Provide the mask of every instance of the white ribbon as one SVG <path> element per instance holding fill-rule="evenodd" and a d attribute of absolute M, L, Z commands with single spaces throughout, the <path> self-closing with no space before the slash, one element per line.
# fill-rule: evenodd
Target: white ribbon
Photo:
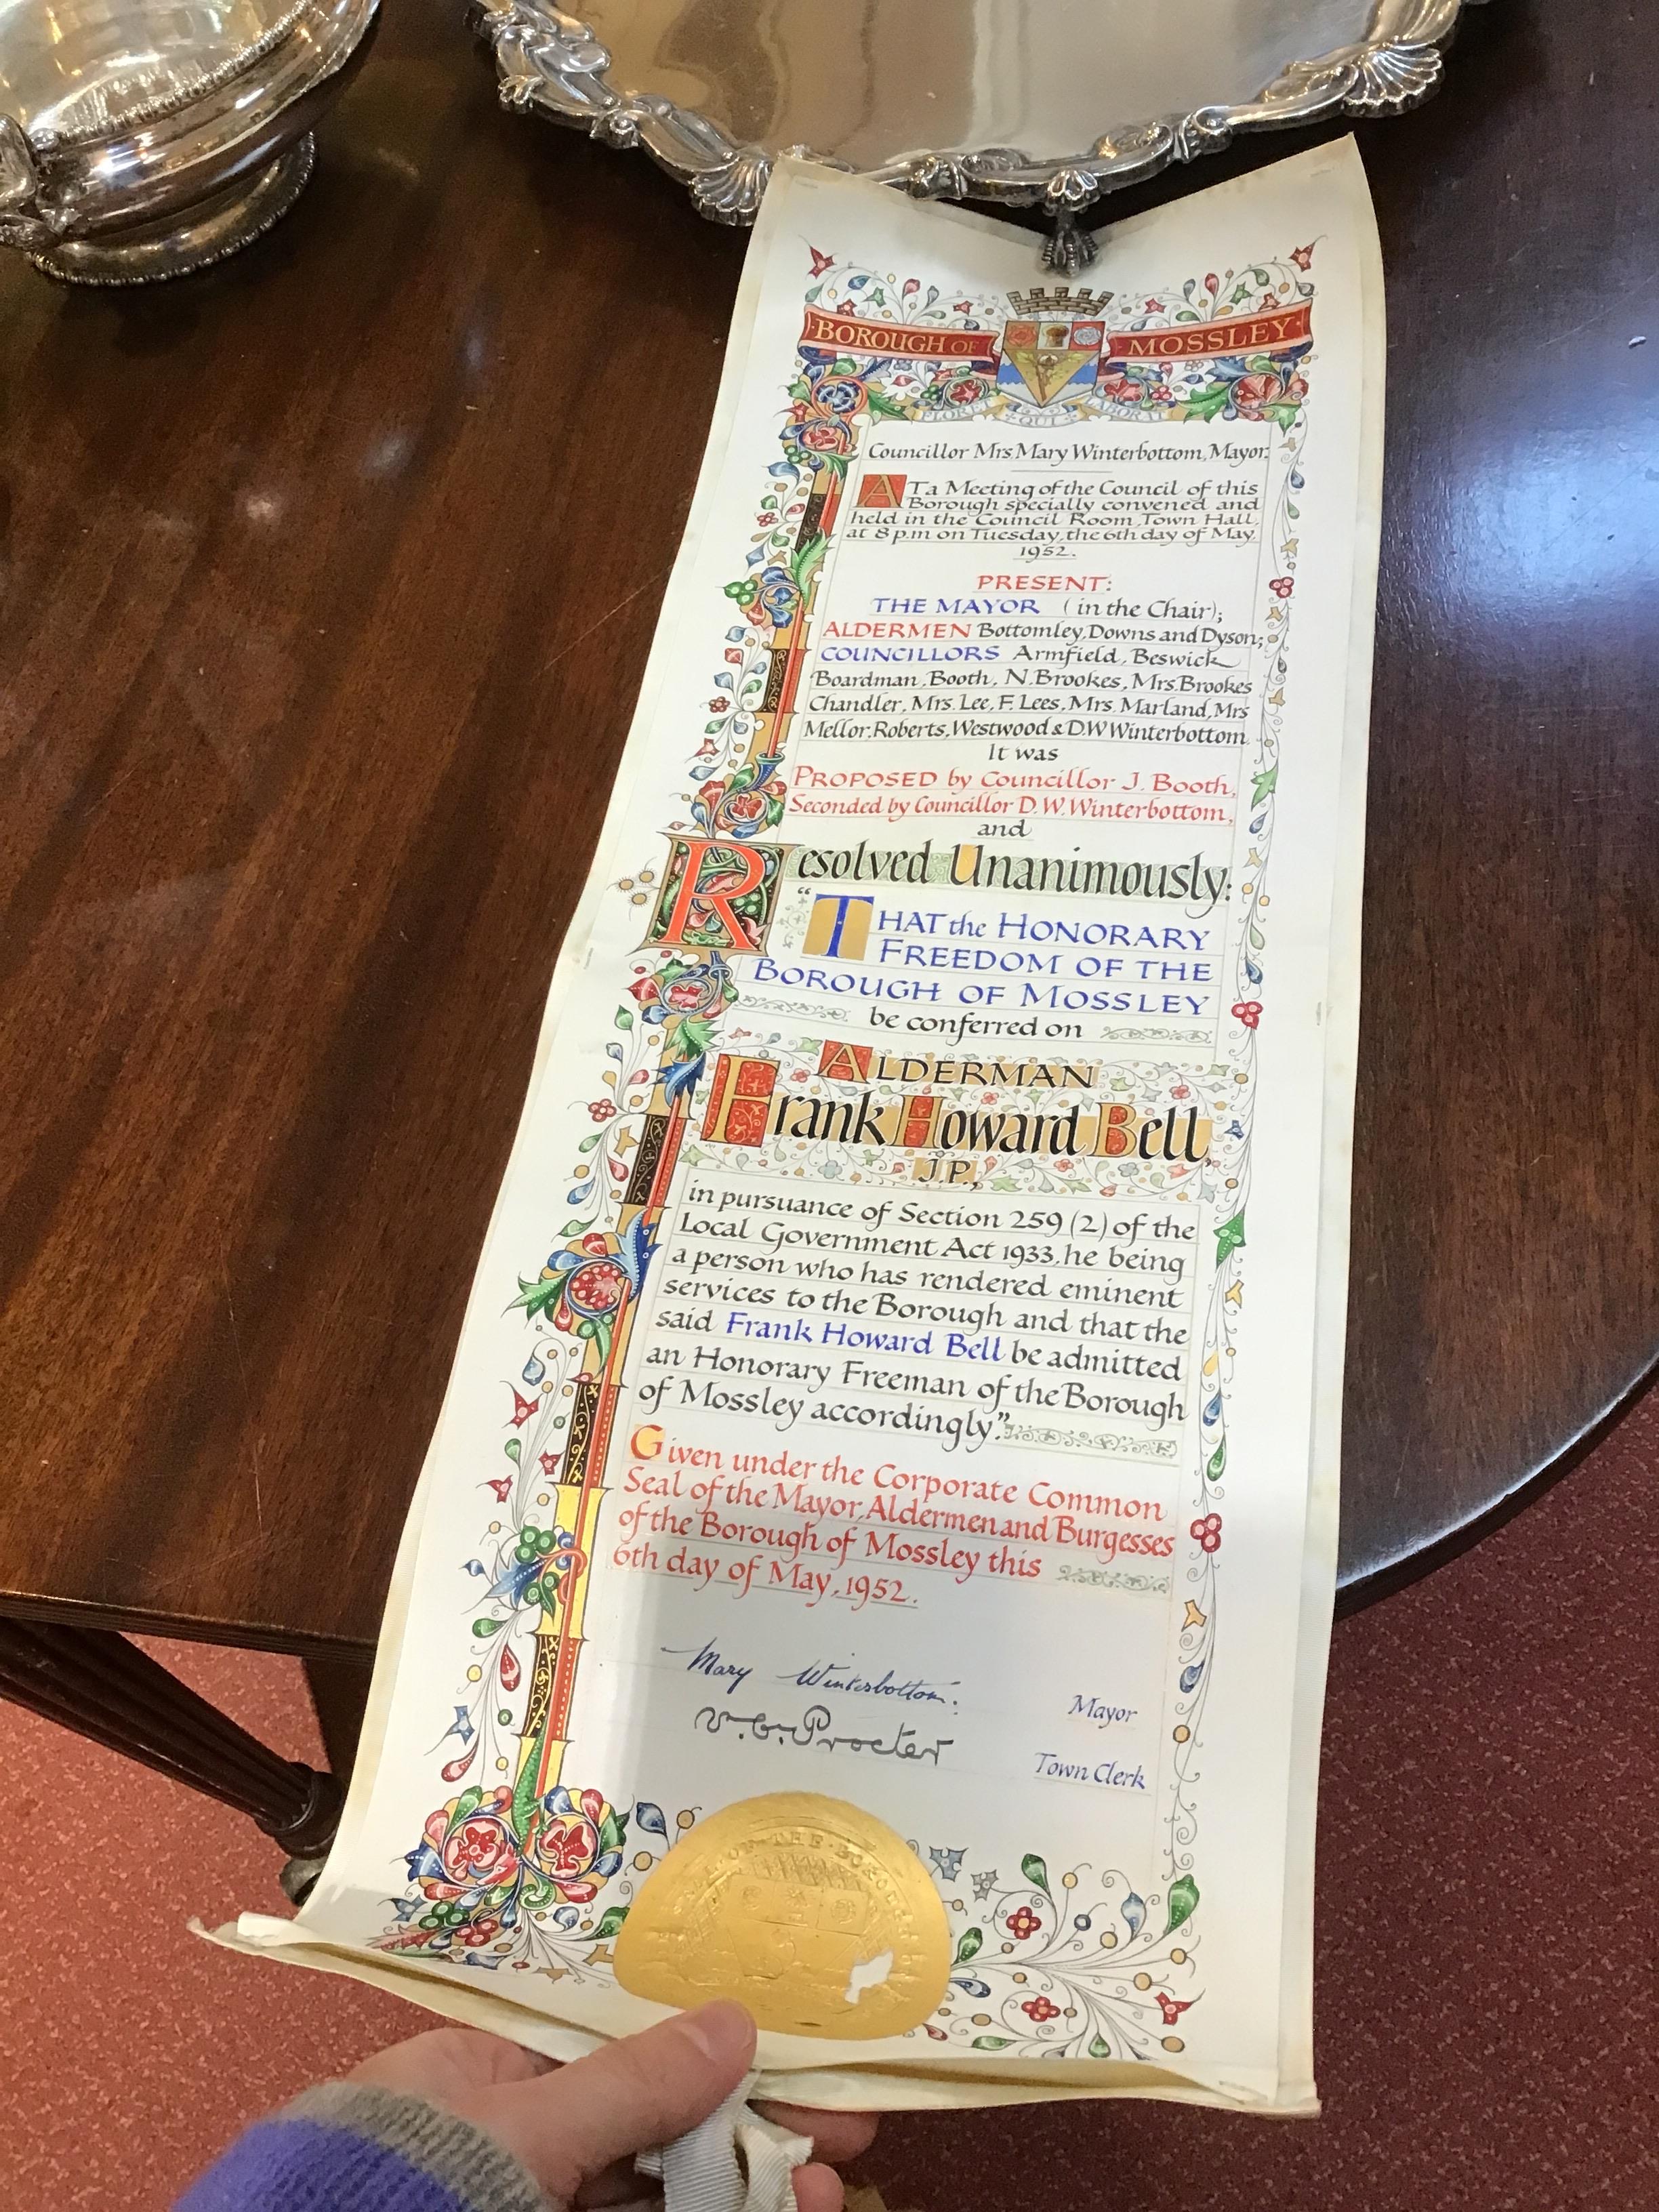
<path fill-rule="evenodd" d="M 747 2103 L 756 2078 L 753 2075 L 714 2113 L 697 2127 L 659 2149 L 644 2153 L 635 2161 L 640 2171 L 661 2177 L 666 2212 L 793 2212 L 793 2171 L 811 2157 L 812 2142 L 763 2118 Z"/>

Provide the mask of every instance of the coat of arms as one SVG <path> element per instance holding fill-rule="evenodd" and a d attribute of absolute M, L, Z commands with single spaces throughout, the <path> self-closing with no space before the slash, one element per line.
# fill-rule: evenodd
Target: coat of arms
<path fill-rule="evenodd" d="M 1113 294 L 1061 286 L 1052 290 L 1043 288 L 1007 295 L 1018 319 L 1005 322 L 998 374 L 999 388 L 1006 393 L 1046 407 L 1060 400 L 1081 398 L 1094 387 L 1106 329 L 1103 314 Z"/>

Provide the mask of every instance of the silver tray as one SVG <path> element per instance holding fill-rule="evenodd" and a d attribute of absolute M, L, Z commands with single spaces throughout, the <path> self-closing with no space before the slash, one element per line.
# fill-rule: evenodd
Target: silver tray
<path fill-rule="evenodd" d="M 917 196 L 1043 206 L 1056 226 L 1044 257 L 1064 269 L 1087 265 L 1094 247 L 1075 218 L 1103 194 L 1227 145 L 1236 133 L 1409 109 L 1436 88 L 1464 0 L 1189 0 L 1177 23 L 1158 0 L 593 0 L 584 21 L 539 0 L 472 0 L 471 23 L 494 52 L 502 104 L 570 125 L 616 148 L 640 148 L 688 185 L 699 211 L 721 223 L 752 222 L 776 155 L 787 151 L 898 185 Z"/>

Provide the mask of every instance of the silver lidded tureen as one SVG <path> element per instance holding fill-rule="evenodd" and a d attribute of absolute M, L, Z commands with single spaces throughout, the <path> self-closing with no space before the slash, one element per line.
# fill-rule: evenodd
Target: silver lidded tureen
<path fill-rule="evenodd" d="M 0 0 L 0 243 L 25 250 L 42 271 L 69 282 L 125 284 L 185 273 L 238 250 L 285 214 L 308 180 L 315 153 L 311 128 L 363 56 L 379 0 Z"/>

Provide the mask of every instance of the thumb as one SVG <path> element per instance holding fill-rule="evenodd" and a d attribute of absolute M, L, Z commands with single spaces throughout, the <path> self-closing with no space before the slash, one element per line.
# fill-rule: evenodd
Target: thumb
<path fill-rule="evenodd" d="M 755 2023 L 739 2005 L 720 2000 L 667 2021 L 537 2079 L 481 2087 L 451 2106 L 508 2148 L 556 2202 L 573 2199 L 582 2183 L 613 2162 L 673 2140 L 708 2117 L 742 2081 L 752 2062 L 756 2043 Z"/>

